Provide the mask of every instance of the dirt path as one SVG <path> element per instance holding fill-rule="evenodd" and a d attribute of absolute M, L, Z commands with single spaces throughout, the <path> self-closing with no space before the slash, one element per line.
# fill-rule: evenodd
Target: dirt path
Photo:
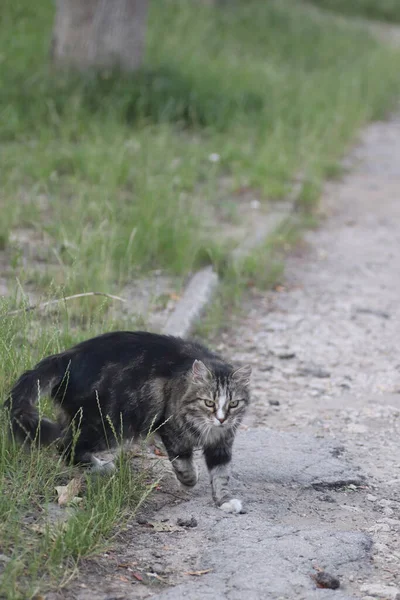
<path fill-rule="evenodd" d="M 164 482 L 151 507 L 127 531 L 113 550 L 87 569 L 86 576 L 61 596 L 83 600 L 96 600 L 155 597 L 161 600 L 222 600 L 297 599 L 400 598 L 400 356 L 398 352 L 400 314 L 400 119 L 369 126 L 351 158 L 353 172 L 340 183 L 327 186 L 323 204 L 324 226 L 310 234 L 288 262 L 284 286 L 275 292 L 257 293 L 247 300 L 244 317 L 216 341 L 219 350 L 237 361 L 251 362 L 254 368 L 254 403 L 246 425 L 237 438 L 232 486 L 244 501 L 248 513 L 235 516 L 223 514 L 212 506 L 206 474 L 202 468 L 200 485 L 184 499 L 172 478 Z M 340 590 L 317 589 L 313 576 L 322 568 L 340 579 Z M 177 527 L 177 519 L 196 518 L 196 527 Z M 146 525 L 149 519 L 156 523 L 156 528 Z"/>

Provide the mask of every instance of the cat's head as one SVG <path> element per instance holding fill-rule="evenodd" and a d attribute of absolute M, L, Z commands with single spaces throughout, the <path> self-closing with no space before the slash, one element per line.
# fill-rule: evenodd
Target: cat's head
<path fill-rule="evenodd" d="M 195 360 L 189 373 L 189 391 L 185 402 L 186 408 L 194 426 L 205 439 L 218 429 L 222 432 L 227 429 L 236 429 L 240 423 L 250 400 L 250 385 L 251 367 L 248 365 L 235 369 L 223 363 L 216 363 L 208 368 L 201 360 Z"/>

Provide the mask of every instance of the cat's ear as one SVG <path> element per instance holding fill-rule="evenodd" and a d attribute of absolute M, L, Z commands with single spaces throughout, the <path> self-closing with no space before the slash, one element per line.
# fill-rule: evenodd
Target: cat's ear
<path fill-rule="evenodd" d="M 212 376 L 211 372 L 209 370 L 202 361 L 196 359 L 193 363 L 191 372 L 193 383 L 207 383 L 211 380 Z"/>
<path fill-rule="evenodd" d="M 253 368 L 249 365 L 245 365 L 235 370 L 232 374 L 232 379 L 237 383 L 247 386 L 250 384 L 250 380 L 252 369 Z"/>

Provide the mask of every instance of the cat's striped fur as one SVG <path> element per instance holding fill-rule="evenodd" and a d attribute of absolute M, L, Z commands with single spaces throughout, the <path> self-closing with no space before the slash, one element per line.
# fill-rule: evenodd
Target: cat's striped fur
<path fill-rule="evenodd" d="M 35 440 L 42 444 L 56 443 L 67 460 L 77 464 L 85 464 L 100 468 L 102 463 L 93 454 L 114 446 L 117 439 L 131 439 L 148 433 L 151 428 L 157 428 L 179 481 L 186 486 L 194 486 L 197 481 L 197 473 L 193 458 L 194 447 L 202 447 L 210 476 L 213 497 L 218 507 L 230 512 L 241 512 L 240 500 L 232 499 L 228 489 L 229 473 L 234 436 L 249 403 L 249 383 L 251 368 L 247 366 L 236 369 L 202 345 L 178 338 L 143 332 L 112 332 L 87 340 L 64 352 L 45 358 L 31 370 L 24 373 L 15 384 L 6 403 L 9 409 L 13 433 L 20 441 Z M 61 411 L 62 419 L 58 424 L 38 416 L 37 401 L 41 394 L 49 394 Z M 79 437 L 73 436 L 79 430 Z"/>

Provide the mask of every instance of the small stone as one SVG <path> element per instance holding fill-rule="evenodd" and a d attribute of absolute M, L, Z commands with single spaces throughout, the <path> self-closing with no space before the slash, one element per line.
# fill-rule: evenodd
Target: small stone
<path fill-rule="evenodd" d="M 355 433 L 362 434 L 367 432 L 368 430 L 368 428 L 364 425 L 357 423 L 351 423 L 349 424 L 348 424 L 347 428 L 350 433 Z"/>
<path fill-rule="evenodd" d="M 367 496 L 367 500 L 371 502 L 375 502 L 377 501 L 377 497 L 371 494 L 368 494 Z"/>
<path fill-rule="evenodd" d="M 355 312 L 361 314 L 368 314 L 383 318 L 383 319 L 387 319 L 391 318 L 389 313 L 385 311 L 368 308 L 357 308 Z"/>
<path fill-rule="evenodd" d="M 148 523 L 147 519 L 146 519 L 142 517 L 138 517 L 136 520 L 136 522 L 140 525 L 147 525 Z"/>
<path fill-rule="evenodd" d="M 335 503 L 336 501 L 331 495 L 327 494 L 322 494 L 318 496 L 317 499 L 321 501 L 331 503 Z"/>
<path fill-rule="evenodd" d="M 297 353 L 288 351 L 289 352 L 282 352 L 277 354 L 277 357 L 280 359 L 284 360 L 288 360 L 292 359 L 296 357 L 296 354 Z"/>
<path fill-rule="evenodd" d="M 340 582 L 338 578 L 324 571 L 321 571 L 314 575 L 313 574 L 313 578 L 319 588 L 334 589 L 338 589 L 340 586 Z"/>
<path fill-rule="evenodd" d="M 394 512 L 395 511 L 391 508 L 386 506 L 386 507 L 383 508 L 383 512 L 386 516 L 390 517 L 393 516 Z"/>
<path fill-rule="evenodd" d="M 309 366 L 311 367 L 303 367 L 298 370 L 298 374 L 304 376 L 310 376 L 318 378 L 329 378 L 331 374 L 330 373 L 330 372 L 319 367 Z"/>
<path fill-rule="evenodd" d="M 10 561 L 11 559 L 11 558 L 3 554 L 0 554 L 0 562 L 6 563 Z"/>
<path fill-rule="evenodd" d="M 152 568 L 152 571 L 157 574 L 163 574 L 165 571 L 165 565 L 161 563 L 154 563 L 151 568 Z"/>
<path fill-rule="evenodd" d="M 191 528 L 197 527 L 198 523 L 196 519 L 197 518 L 191 517 L 190 519 L 186 519 L 178 518 L 177 523 L 177 525 L 182 527 Z"/>
<path fill-rule="evenodd" d="M 391 505 L 392 503 L 392 501 L 387 499 L 381 499 L 380 501 L 379 499 L 378 505 L 382 507 L 387 507 Z"/>
<path fill-rule="evenodd" d="M 385 524 L 390 525 L 394 527 L 400 527 L 400 520 L 391 518 L 386 516 L 378 520 L 378 523 L 381 524 Z"/>
<path fill-rule="evenodd" d="M 280 405 L 280 401 L 276 399 L 269 399 L 269 404 L 272 406 L 278 406 Z"/>
<path fill-rule="evenodd" d="M 389 532 L 391 529 L 390 525 L 386 523 L 377 523 L 367 530 L 371 533 L 385 532 Z"/>
<path fill-rule="evenodd" d="M 366 584 L 360 587 L 360 591 L 369 595 L 374 598 L 378 598 L 381 600 L 400 600 L 400 591 L 398 587 L 390 586 L 382 584 L 376 583 L 378 584 Z"/>

